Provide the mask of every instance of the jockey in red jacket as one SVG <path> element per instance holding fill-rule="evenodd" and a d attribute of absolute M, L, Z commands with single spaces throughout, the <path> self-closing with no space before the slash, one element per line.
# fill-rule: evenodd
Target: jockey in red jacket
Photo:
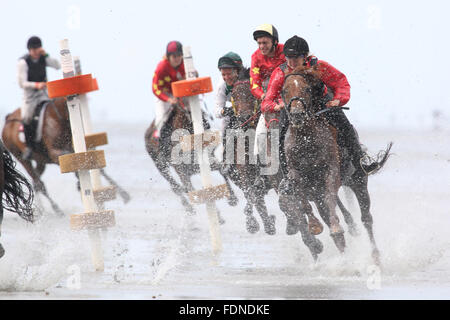
<path fill-rule="evenodd" d="M 166 50 L 166 54 L 162 61 L 158 65 L 153 76 L 152 87 L 153 92 L 157 98 L 155 102 L 155 121 L 156 129 L 154 134 L 155 138 L 159 138 L 164 125 L 167 120 L 172 105 L 177 104 L 177 99 L 172 94 L 171 83 L 177 81 L 185 79 L 185 72 L 183 59 L 182 44 L 177 41 L 172 41 L 168 43 Z"/>
<path fill-rule="evenodd" d="M 281 97 L 281 91 L 283 87 L 286 74 L 302 64 L 307 67 L 311 67 L 316 66 L 324 86 L 323 99 L 324 107 L 334 107 L 346 105 L 350 98 L 350 86 L 345 75 L 325 61 L 319 60 L 313 56 L 309 56 L 309 47 L 306 41 L 299 37 L 295 36 L 286 41 L 284 48 L 284 52 L 287 59 L 287 62 L 276 69 L 271 76 L 267 92 L 261 106 L 262 112 L 277 112 L 284 108 L 284 103 Z M 361 148 L 356 131 L 350 123 L 343 111 L 340 109 L 333 112 L 329 112 L 324 114 L 327 119 L 334 127 L 338 129 L 338 144 L 349 151 L 352 162 L 356 169 L 360 164 L 360 159 L 365 155 Z M 288 130 L 285 124 L 282 128 L 281 150 L 284 155 L 284 133 Z"/>
<path fill-rule="evenodd" d="M 275 27 L 269 24 L 259 26 L 254 32 L 253 36 L 259 47 L 253 54 L 251 58 L 250 81 L 252 94 L 259 100 L 263 100 L 265 89 L 266 88 L 270 77 L 274 69 L 286 61 L 283 51 L 283 45 L 278 43 L 278 33 Z"/>
<path fill-rule="evenodd" d="M 258 49 L 253 54 L 251 59 L 250 80 L 251 92 L 258 100 L 262 101 L 264 98 L 266 89 L 273 70 L 286 61 L 283 51 L 283 45 L 278 43 L 279 41 L 278 31 L 272 24 L 264 24 L 256 28 L 256 29 L 253 33 L 253 38 L 258 44 Z M 256 155 L 260 152 L 264 152 L 265 147 L 266 131 L 264 117 L 260 116 L 256 129 L 255 136 L 255 141 L 254 154 Z"/>

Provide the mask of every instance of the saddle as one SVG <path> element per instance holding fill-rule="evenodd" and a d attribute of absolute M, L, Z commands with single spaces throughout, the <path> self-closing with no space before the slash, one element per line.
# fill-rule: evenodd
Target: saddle
<path fill-rule="evenodd" d="M 27 145 L 34 151 L 40 151 L 41 147 L 40 144 L 42 138 L 43 120 L 45 110 L 50 100 L 46 100 L 41 102 L 36 106 L 31 122 L 28 124 L 23 123 L 23 129 Z"/>

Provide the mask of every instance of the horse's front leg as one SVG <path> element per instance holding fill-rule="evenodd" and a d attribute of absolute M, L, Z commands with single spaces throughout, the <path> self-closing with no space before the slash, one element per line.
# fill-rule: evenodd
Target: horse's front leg
<path fill-rule="evenodd" d="M 327 190 L 316 199 L 315 202 L 320 215 L 328 226 L 330 230 L 330 235 L 335 243 L 340 252 L 343 253 L 345 249 L 346 243 L 345 245 L 344 231 L 342 227 L 339 222 L 339 219 L 336 213 L 336 195 L 328 190 Z"/>

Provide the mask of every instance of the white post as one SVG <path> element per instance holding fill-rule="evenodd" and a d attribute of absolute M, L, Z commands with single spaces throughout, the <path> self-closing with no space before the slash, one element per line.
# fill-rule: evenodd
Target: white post
<path fill-rule="evenodd" d="M 74 151 L 76 153 L 86 152 L 85 136 L 81 112 L 82 101 L 81 103 L 79 96 L 76 95 L 67 97 L 67 102 L 71 126 L 71 130 L 73 139 Z M 91 183 L 91 178 L 88 170 L 82 170 L 78 172 L 80 181 L 82 201 L 85 209 L 88 212 L 98 212 L 98 208 L 94 199 L 93 190 Z M 99 230 L 95 229 L 88 229 L 88 233 L 91 241 L 92 259 L 96 271 L 103 271 L 104 269 L 103 255 Z M 61 64 L 64 78 L 72 77 L 75 75 L 74 71 L 74 67 L 71 54 L 69 48 L 67 39 L 63 39 L 60 43 Z"/>
<path fill-rule="evenodd" d="M 217 209 L 214 201 L 206 203 L 208 215 L 210 233 L 212 244 L 214 254 L 218 254 L 222 249 L 222 244 L 219 229 L 219 222 Z M 195 141 L 195 149 L 197 153 L 199 161 L 202 183 L 204 188 L 211 187 L 212 185 L 211 172 L 207 149 L 203 150 L 202 141 Z M 188 98 L 194 130 L 194 134 L 201 134 L 204 132 L 201 107 L 198 95 L 188 97 Z M 196 75 L 190 48 L 189 46 L 183 46 L 183 55 L 184 63 L 187 79 L 194 79 Z"/>
<path fill-rule="evenodd" d="M 85 94 L 80 94 L 79 97 L 81 103 L 80 107 L 82 119 L 83 120 L 84 132 L 86 135 L 94 133 L 91 118 L 88 102 L 87 95 Z M 100 175 L 100 169 L 92 169 L 91 172 L 91 177 L 93 189 L 96 190 L 102 188 L 101 180 Z M 78 56 L 76 56 L 72 59 L 74 60 L 75 72 L 76 75 L 82 75 L 81 62 Z"/>

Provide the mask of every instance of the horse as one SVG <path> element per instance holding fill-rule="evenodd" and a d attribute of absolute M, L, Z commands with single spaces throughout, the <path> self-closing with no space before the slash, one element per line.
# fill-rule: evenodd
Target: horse
<path fill-rule="evenodd" d="M 190 159 L 189 163 L 184 162 L 180 163 L 172 161 L 172 153 L 173 149 L 178 143 L 178 141 L 174 141 L 171 136 L 174 131 L 178 129 L 185 129 L 184 133 L 194 134 L 193 125 L 187 99 L 181 99 L 178 103 L 172 106 L 168 113 L 167 121 L 159 135 L 171 138 L 160 146 L 159 140 L 154 134 L 157 126 L 154 119 L 145 132 L 144 139 L 146 150 L 160 173 L 169 184 L 173 192 L 179 197 L 184 208 L 189 215 L 195 214 L 195 210 L 186 198 L 185 194 L 194 190 L 191 180 L 192 175 L 200 173 L 200 166 L 194 162 L 195 157 L 194 150 L 190 154 Z M 236 206 L 238 201 L 237 197 L 232 189 L 227 177 L 221 174 L 224 179 L 230 195 L 227 202 L 231 206 Z M 211 161 L 211 170 L 215 170 L 220 172 L 221 166 L 215 161 Z M 174 169 L 179 178 L 181 183 L 177 182 L 170 172 L 170 166 Z M 210 126 L 203 113 L 203 124 L 205 129 L 209 129 Z M 225 222 L 219 213 L 220 224 Z"/>
<path fill-rule="evenodd" d="M 14 168 L 16 164 L 10 154 L 1 141 L 0 142 L 0 223 L 0 237 L 1 235 L 1 228 L 3 217 L 4 209 L 18 214 L 23 219 L 29 222 L 34 222 L 34 218 L 32 206 L 34 195 L 33 189 L 31 185 L 21 173 Z M 6 253 L 0 242 L 0 259 Z"/>
<path fill-rule="evenodd" d="M 370 210 L 370 198 L 368 190 L 368 172 L 376 172 L 383 167 L 389 156 L 392 143 L 388 144 L 383 156 L 369 164 L 362 164 L 352 171 L 341 171 L 342 163 L 351 161 L 342 157 L 345 153 L 337 142 L 337 129 L 330 125 L 324 116 L 324 112 L 335 112 L 338 107 L 322 109 L 322 105 L 319 100 L 322 92 L 322 84 L 318 75 L 315 70 L 307 70 L 301 66 L 286 75 L 282 93 L 289 125 L 285 141 L 285 149 L 289 172 L 283 183 L 284 195 L 280 200 L 286 210 L 290 210 L 292 214 L 297 214 L 292 202 L 299 200 L 303 203 L 309 201 L 314 201 L 320 215 L 329 228 L 331 236 L 340 252 L 344 252 L 345 246 L 344 231 L 340 224 L 336 212 L 336 205 L 342 206 L 338 196 L 338 191 L 341 186 L 347 186 L 355 193 L 361 212 L 361 219 L 368 233 L 372 249 L 372 256 L 376 264 L 380 266 L 380 254 L 375 241 L 373 230 L 373 220 Z M 350 213 L 342 211 L 345 216 Z"/>
<path fill-rule="evenodd" d="M 234 113 L 230 118 L 230 122 L 227 129 L 227 137 L 224 146 L 228 159 L 230 154 L 233 154 L 234 161 L 230 164 L 229 177 L 238 188 L 242 190 L 247 203 L 245 206 L 244 213 L 246 217 L 246 228 L 249 233 L 255 233 L 259 231 L 259 223 L 253 215 L 253 207 L 254 205 L 262 220 L 265 232 L 270 235 L 276 234 L 275 221 L 275 216 L 269 214 L 262 194 L 257 192 L 254 188 L 254 182 L 260 172 L 257 162 L 252 163 L 251 158 L 253 154 L 253 149 L 250 142 L 254 140 L 254 132 L 256 128 L 256 119 L 260 114 L 257 101 L 250 91 L 250 80 L 249 69 L 243 69 L 240 73 L 231 93 L 231 99 Z M 239 150 L 239 142 L 235 144 L 235 137 L 239 140 L 245 139 L 244 146 L 244 150 Z M 243 161 L 239 161 L 239 157 L 243 157 Z M 232 149 L 229 148 L 232 142 Z"/>
<path fill-rule="evenodd" d="M 260 176 L 262 164 L 259 158 L 253 164 L 250 160 L 254 149 L 250 147 L 251 153 L 249 153 L 249 145 L 246 141 L 245 150 L 245 154 L 246 158 L 244 164 L 233 164 L 230 176 L 232 180 L 243 192 L 247 200 L 247 204 L 244 211 L 246 216 L 246 224 L 247 230 L 251 233 L 256 233 L 259 229 L 258 221 L 254 218 L 252 210 L 253 206 L 256 208 L 263 222 L 266 233 L 271 234 L 275 234 L 275 216 L 268 215 L 264 197 L 272 188 L 278 193 L 278 187 L 283 177 L 283 173 L 278 165 L 274 162 L 277 169 L 275 173 L 267 175 L 263 175 L 263 180 L 261 184 L 254 181 L 261 182 Z M 269 133 L 267 137 L 267 153 L 269 159 L 273 159 L 270 153 L 272 141 L 271 136 L 272 129 L 278 129 L 278 123 L 274 120 L 277 115 L 260 115 L 258 102 L 251 92 L 249 69 L 244 69 L 239 75 L 238 80 L 234 85 L 231 95 L 232 95 L 234 116 L 231 119 L 231 125 L 233 129 L 242 131 L 238 136 L 247 136 L 254 141 L 251 134 L 245 134 L 249 132 L 254 132 L 259 116 L 263 116 L 269 125 Z M 310 209 L 308 216 L 310 231 L 316 235 L 322 232 L 323 228 Z M 292 228 L 291 220 L 288 216 L 288 222 L 286 232 L 290 235 L 297 233 L 297 228 Z M 235 160 L 237 157 L 237 146 L 233 144 L 235 153 Z M 279 152 L 277 148 L 275 152 Z"/>
<path fill-rule="evenodd" d="M 7 115 L 5 121 L 2 133 L 2 138 L 6 147 L 23 166 L 32 179 L 33 183 L 33 187 L 36 193 L 42 193 L 49 201 L 54 211 L 60 216 L 64 215 L 62 211 L 49 195 L 41 178 L 47 164 L 55 164 L 59 165 L 58 157 L 68 153 L 73 153 L 72 138 L 70 127 L 69 115 L 65 98 L 57 98 L 49 101 L 44 111 L 43 117 L 42 134 L 41 142 L 33 144 L 31 159 L 27 160 L 23 159 L 22 156 L 26 148 L 25 143 L 20 140 L 19 135 L 22 124 L 20 109 L 16 109 L 13 113 Z M 36 161 L 34 167 L 32 160 Z"/>
<path fill-rule="evenodd" d="M 41 178 L 47 164 L 54 164 L 59 165 L 59 156 L 66 154 L 73 153 L 72 136 L 69 115 L 66 98 L 56 98 L 45 102 L 46 106 L 43 112 L 42 136 L 40 142 L 33 144 L 31 159 L 25 160 L 22 156 L 26 147 L 25 143 L 21 141 L 19 135 L 22 124 L 20 109 L 17 109 L 12 113 L 6 116 L 5 124 L 2 133 L 2 137 L 6 147 L 23 166 L 32 179 L 34 190 L 38 193 L 42 193 L 49 201 L 53 209 L 59 216 L 63 216 L 63 212 L 56 203 L 49 195 Z M 100 172 L 107 180 L 111 185 L 115 186 L 126 204 L 130 198 L 128 193 L 124 190 L 110 177 L 106 173 L 102 168 Z M 75 173 L 77 180 L 77 189 L 80 190 L 80 185 L 77 173 Z M 32 164 L 34 159 L 35 165 Z"/>

